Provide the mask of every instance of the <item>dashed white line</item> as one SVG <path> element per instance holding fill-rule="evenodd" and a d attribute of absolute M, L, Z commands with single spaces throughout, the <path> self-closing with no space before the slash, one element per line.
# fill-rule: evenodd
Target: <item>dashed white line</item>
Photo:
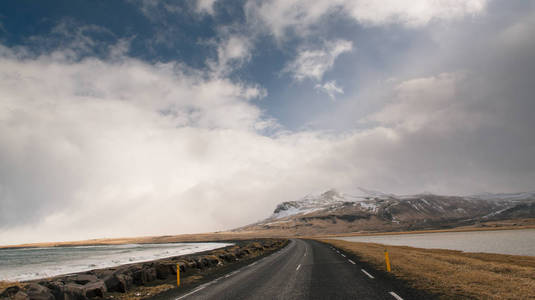
<path fill-rule="evenodd" d="M 296 269 L 297 272 L 301 266 L 301 264 L 299 264 Z"/>
<path fill-rule="evenodd" d="M 398 295 L 394 292 L 389 292 L 395 299 L 400 300 L 404 300 L 403 298 Z"/>
<path fill-rule="evenodd" d="M 374 279 L 374 276 L 373 276 L 365 270 L 363 269 L 360 270 L 369 277 L 369 278 Z"/>
<path fill-rule="evenodd" d="M 346 257 L 346 255 L 342 254 L 341 255 L 341 256 Z"/>
<path fill-rule="evenodd" d="M 350 263 L 355 265 L 356 263 L 350 259 L 347 260 L 350 262 Z"/>

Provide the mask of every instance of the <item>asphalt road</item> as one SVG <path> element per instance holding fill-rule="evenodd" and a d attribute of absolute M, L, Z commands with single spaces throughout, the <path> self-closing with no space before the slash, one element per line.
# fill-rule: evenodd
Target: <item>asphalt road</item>
<path fill-rule="evenodd" d="M 328 245 L 315 241 L 294 239 L 283 249 L 271 255 L 242 268 L 202 285 L 175 298 L 180 299 L 386 299 L 390 300 L 415 299 L 412 295 L 407 298 L 402 291 L 396 290 L 395 285 L 383 276 L 376 277 L 371 269 L 362 266 L 348 255 Z"/>

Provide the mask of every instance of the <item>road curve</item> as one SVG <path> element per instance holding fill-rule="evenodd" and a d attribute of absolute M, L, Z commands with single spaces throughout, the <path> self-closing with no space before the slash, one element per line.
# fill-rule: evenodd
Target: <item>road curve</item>
<path fill-rule="evenodd" d="M 179 300 L 186 299 L 377 299 L 400 300 L 403 296 L 399 291 L 395 291 L 391 284 L 384 280 L 376 278 L 371 270 L 367 270 L 345 254 L 330 246 L 316 241 L 294 239 L 283 249 L 271 255 L 226 275 L 198 287 L 173 299 Z"/>

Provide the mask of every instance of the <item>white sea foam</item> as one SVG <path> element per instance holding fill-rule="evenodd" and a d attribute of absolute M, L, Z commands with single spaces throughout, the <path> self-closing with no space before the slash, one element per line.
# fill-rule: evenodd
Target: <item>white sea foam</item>
<path fill-rule="evenodd" d="M 36 279 L 96 269 L 116 266 L 124 264 L 140 262 L 206 251 L 231 245 L 227 243 L 172 243 L 168 244 L 139 244 L 117 245 L 38 248 L 10 249 L 0 249 L 0 280 L 17 281 Z"/>

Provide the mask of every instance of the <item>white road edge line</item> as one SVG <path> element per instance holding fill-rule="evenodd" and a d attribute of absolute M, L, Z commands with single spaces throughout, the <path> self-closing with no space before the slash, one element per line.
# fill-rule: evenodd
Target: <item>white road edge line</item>
<path fill-rule="evenodd" d="M 363 269 L 361 269 L 362 272 L 366 274 L 369 278 L 374 279 L 374 276 L 373 276 L 365 270 Z"/>
<path fill-rule="evenodd" d="M 356 263 L 350 259 L 348 259 L 349 262 L 355 265 Z"/>
<path fill-rule="evenodd" d="M 394 292 L 390 291 L 392 292 L 389 292 L 395 299 L 400 300 L 404 300 L 403 298 L 398 295 Z"/>
<path fill-rule="evenodd" d="M 199 287 L 194 290 L 175 299 L 175 300 L 179 300 L 187 297 L 207 287 L 221 279 L 221 278 L 221 277 L 212 281 L 199 286 Z M 284 248 L 284 249 L 273 254 L 271 254 L 261 259 L 250 264 L 249 266 L 251 266 L 257 263 L 265 260 L 269 258 L 270 257 L 276 257 L 282 255 L 283 250 L 284 251 L 288 251 L 289 248 L 285 247 Z M 222 278 L 226 278 L 227 278 L 240 272 L 241 268 L 230 273 L 223 277 Z"/>
<path fill-rule="evenodd" d="M 299 264 L 296 269 L 296 271 L 298 271 L 301 265 L 302 264 Z"/>
<path fill-rule="evenodd" d="M 346 257 L 346 255 L 342 254 L 341 255 L 341 256 Z"/>
<path fill-rule="evenodd" d="M 177 300 L 182 299 L 191 295 L 205 288 L 207 286 L 203 285 L 196 289 L 178 298 L 175 299 Z"/>

